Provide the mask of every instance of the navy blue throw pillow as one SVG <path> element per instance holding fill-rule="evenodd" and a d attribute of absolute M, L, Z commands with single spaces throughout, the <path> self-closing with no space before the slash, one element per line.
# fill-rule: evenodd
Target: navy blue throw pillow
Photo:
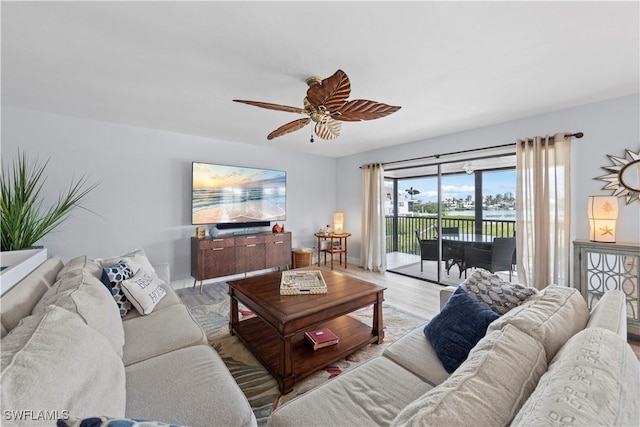
<path fill-rule="evenodd" d="M 485 334 L 489 324 L 500 316 L 495 312 L 471 296 L 463 288 L 458 287 L 443 308 L 441 312 L 432 319 L 424 328 L 424 333 L 429 340 L 437 355 L 448 373 L 455 371 L 466 359 L 470 351 Z"/>

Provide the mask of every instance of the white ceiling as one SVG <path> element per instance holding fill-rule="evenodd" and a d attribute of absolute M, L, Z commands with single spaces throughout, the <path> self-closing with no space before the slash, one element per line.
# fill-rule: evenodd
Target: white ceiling
<path fill-rule="evenodd" d="M 639 2 L 627 2 L 299 2 L 1 2 L 2 27 L 2 104 L 56 113 L 329 156 L 342 156 L 511 120 L 639 92 Z M 303 116 L 234 103 L 235 97 L 301 107 L 306 91 L 305 79 L 311 76 L 327 77 L 341 68 L 351 79 L 351 99 L 362 98 L 403 106 L 397 113 L 374 121 L 344 123 L 338 140 L 308 142 L 313 126 L 267 142 L 266 135 L 283 124 Z"/>

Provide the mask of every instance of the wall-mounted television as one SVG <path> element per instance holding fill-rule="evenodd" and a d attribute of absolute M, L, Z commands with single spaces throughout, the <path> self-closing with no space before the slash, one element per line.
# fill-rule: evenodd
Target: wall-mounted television
<path fill-rule="evenodd" d="M 205 163 L 192 162 L 192 224 L 196 225 L 207 224 L 230 224 L 263 223 L 271 221 L 284 221 L 286 217 L 286 172 L 282 171 Z"/>

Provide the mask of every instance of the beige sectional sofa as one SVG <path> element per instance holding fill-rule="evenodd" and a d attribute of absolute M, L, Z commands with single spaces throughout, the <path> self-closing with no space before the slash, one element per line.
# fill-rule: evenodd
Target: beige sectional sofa
<path fill-rule="evenodd" d="M 2 332 L 2 382 L 1 405 L 3 425 L 55 425 L 55 419 L 78 419 L 95 416 L 152 420 L 188 426 L 254 426 L 256 420 L 249 404 L 220 357 L 208 344 L 204 333 L 169 284 L 169 268 L 167 264 L 154 266 L 158 281 L 166 293 L 149 315 L 140 315 L 134 308 L 122 319 L 111 294 L 101 281 L 103 266 L 100 262 L 81 256 L 64 265 L 59 259 L 50 258 L 6 293 L 0 301 Z"/>
<path fill-rule="evenodd" d="M 637 358 L 626 341 L 626 310 L 624 294 L 620 291 L 607 291 L 590 313 L 582 296 L 573 288 L 551 286 L 521 303 L 490 323 L 483 338 L 472 348 L 464 362 L 451 374 L 447 372 L 421 327 L 389 346 L 380 357 L 375 358 L 276 409 L 270 416 L 269 425 L 273 427 L 290 426 L 496 426 L 505 425 L 528 426 L 570 425 L 581 426 L 638 426 L 640 422 L 640 368 Z M 441 291 L 441 307 L 447 302 L 456 288 L 447 287 Z"/>

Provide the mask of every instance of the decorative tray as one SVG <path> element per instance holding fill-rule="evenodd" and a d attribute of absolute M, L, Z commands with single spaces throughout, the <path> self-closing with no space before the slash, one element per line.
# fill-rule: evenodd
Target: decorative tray
<path fill-rule="evenodd" d="M 327 287 L 320 271 L 318 270 L 304 270 L 300 271 L 292 270 L 282 272 L 280 288 L 280 294 L 283 295 L 319 294 L 327 294 Z"/>

